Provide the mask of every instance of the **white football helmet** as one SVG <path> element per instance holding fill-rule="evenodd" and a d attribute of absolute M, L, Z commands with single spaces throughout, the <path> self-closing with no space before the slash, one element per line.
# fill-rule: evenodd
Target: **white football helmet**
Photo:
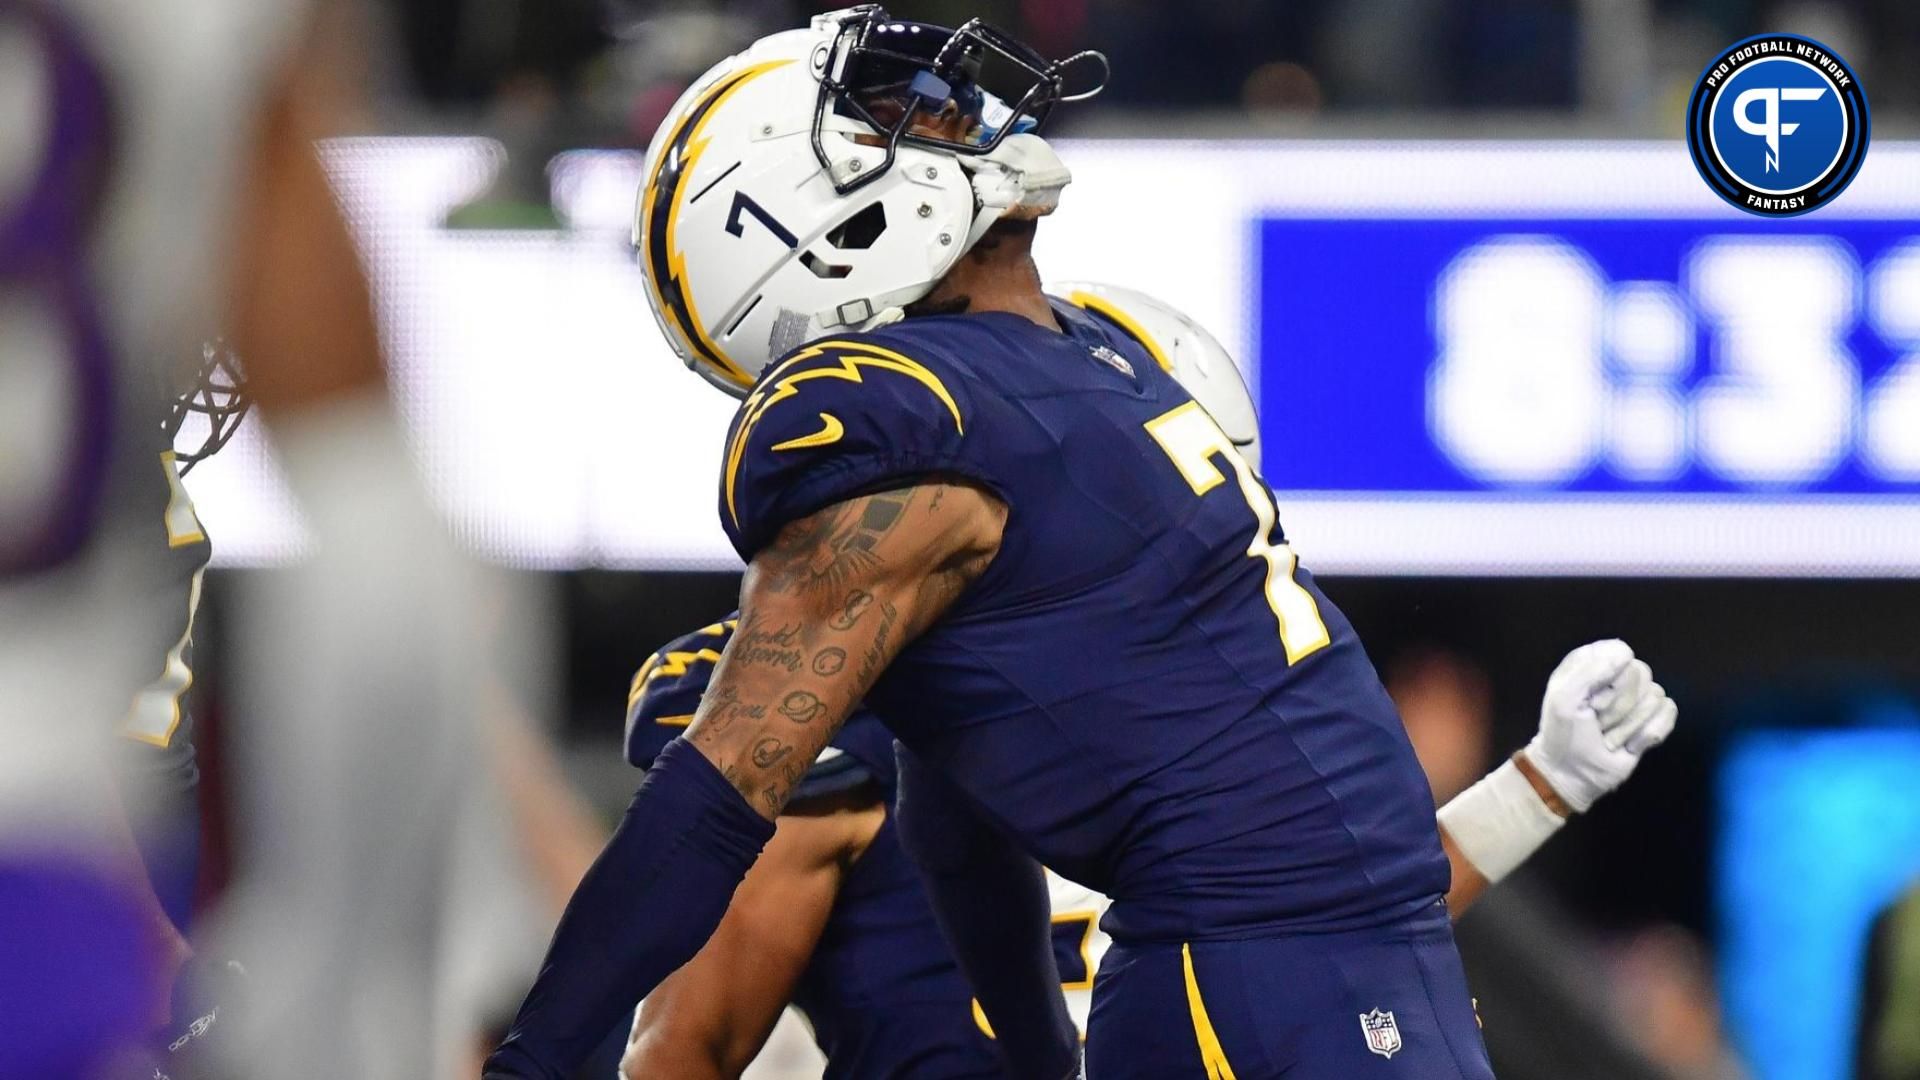
<path fill-rule="evenodd" d="M 883 325 L 919 299 L 1000 219 L 1051 213 L 1071 174 L 1036 130 L 1056 104 L 1097 94 L 1105 79 L 1105 58 L 1091 52 L 1052 62 L 977 19 L 956 30 L 891 19 L 881 7 L 870 5 L 817 16 L 808 28 L 771 35 L 705 73 L 675 103 L 648 150 L 633 234 L 652 310 L 675 353 L 708 380 L 740 397 L 772 359 L 827 332 Z M 1098 77 L 1077 94 L 1066 91 L 1068 71 L 1084 63 Z"/>
<path fill-rule="evenodd" d="M 1061 282 L 1048 285 L 1047 293 L 1108 319 L 1138 341 L 1204 407 L 1256 471 L 1260 465 L 1257 415 L 1254 402 L 1240 371 L 1225 348 L 1199 324 L 1170 305 L 1132 289 L 1090 282 Z"/>

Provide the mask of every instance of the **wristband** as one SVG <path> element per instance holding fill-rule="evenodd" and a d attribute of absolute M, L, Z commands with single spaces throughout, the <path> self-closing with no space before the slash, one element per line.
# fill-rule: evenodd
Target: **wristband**
<path fill-rule="evenodd" d="M 1440 825 L 1470 863 L 1492 884 L 1507 876 L 1565 824 L 1565 820 L 1551 810 L 1511 759 L 1441 807 L 1437 816 Z"/>

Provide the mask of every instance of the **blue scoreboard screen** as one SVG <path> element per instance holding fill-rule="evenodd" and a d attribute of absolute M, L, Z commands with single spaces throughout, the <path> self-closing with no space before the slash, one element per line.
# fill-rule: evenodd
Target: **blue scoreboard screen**
<path fill-rule="evenodd" d="M 1444 572 L 1701 572 L 1910 574 L 1920 570 L 1920 222 L 1910 219 L 1729 220 L 1725 217 L 1273 216 L 1255 222 L 1255 342 L 1265 475 L 1277 489 L 1360 513 L 1400 504 L 1379 526 L 1436 531 L 1438 553 L 1426 569 Z M 1469 550 L 1452 536 L 1464 528 L 1476 534 Z"/>

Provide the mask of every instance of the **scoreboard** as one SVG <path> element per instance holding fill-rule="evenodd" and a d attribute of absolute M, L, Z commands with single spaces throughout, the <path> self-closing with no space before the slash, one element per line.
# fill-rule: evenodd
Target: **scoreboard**
<path fill-rule="evenodd" d="M 1400 504 L 1402 515 L 1368 515 L 1387 530 L 1427 534 L 1429 569 L 1486 572 L 1914 573 L 1920 566 L 1920 367 L 1920 237 L 1912 219 L 1765 220 L 1505 217 L 1474 218 L 1264 219 L 1258 229 L 1257 347 L 1265 470 L 1271 484 L 1315 500 Z M 1410 557 L 1375 547 L 1382 568 Z"/>
<path fill-rule="evenodd" d="M 1913 221 L 1628 221 L 1535 219 L 1323 221 L 1268 219 L 1260 229 L 1261 404 L 1273 457 L 1268 479 L 1286 487 L 1363 491 L 1568 492 L 1747 494 L 1783 499 L 1812 495 L 1920 496 L 1920 241 Z"/>

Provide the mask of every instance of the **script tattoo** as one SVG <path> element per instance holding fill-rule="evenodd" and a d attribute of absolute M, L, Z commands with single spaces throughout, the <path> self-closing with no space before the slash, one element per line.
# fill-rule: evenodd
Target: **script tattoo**
<path fill-rule="evenodd" d="M 700 723 L 698 733 L 704 740 L 722 734 L 734 726 L 737 721 L 743 718 L 756 720 L 763 719 L 766 713 L 766 705 L 742 703 L 734 687 L 723 687 L 714 692 L 710 705 Z"/>
<path fill-rule="evenodd" d="M 811 665 L 814 673 L 823 677 L 829 677 L 840 672 L 846 664 L 846 650 L 836 647 L 828 647 L 816 654 Z"/>
<path fill-rule="evenodd" d="M 836 506 L 788 527 L 763 554 L 767 564 L 765 585 L 772 592 L 804 591 L 819 587 L 836 587 L 883 562 L 875 550 L 880 541 L 897 525 L 916 493 L 908 488 L 873 495 Z"/>
<path fill-rule="evenodd" d="M 852 629 L 873 601 L 872 593 L 856 589 L 848 594 L 840 611 L 829 619 L 829 625 L 832 629 L 844 631 Z"/>
<path fill-rule="evenodd" d="M 802 665 L 803 650 L 798 643 L 802 626 L 798 623 L 772 630 L 764 630 L 757 627 L 744 627 L 734 640 L 732 656 L 735 662 L 747 665 L 764 665 L 782 668 L 790 673 L 798 673 Z"/>
<path fill-rule="evenodd" d="M 877 677 L 886 660 L 887 648 L 893 628 L 898 618 L 898 610 L 893 604 L 882 601 L 881 606 L 881 620 L 877 627 L 873 641 L 865 653 L 858 674 L 858 680 L 862 686 L 871 686 L 871 680 Z"/>
<path fill-rule="evenodd" d="M 797 724 L 806 725 L 811 723 L 828 709 L 817 695 L 805 690 L 797 690 L 787 694 L 780 707 L 780 713 Z"/>
<path fill-rule="evenodd" d="M 791 754 L 793 748 L 776 738 L 768 737 L 758 740 L 752 751 L 752 759 L 755 765 L 761 768 L 770 768 Z"/>

